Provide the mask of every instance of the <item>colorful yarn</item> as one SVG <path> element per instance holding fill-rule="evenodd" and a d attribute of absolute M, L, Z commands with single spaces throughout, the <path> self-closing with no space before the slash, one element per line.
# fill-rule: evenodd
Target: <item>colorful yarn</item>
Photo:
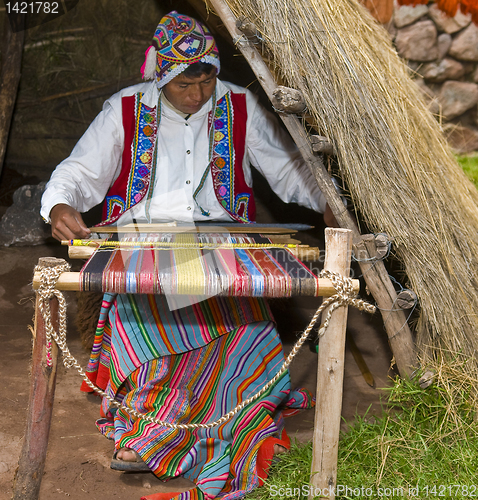
<path fill-rule="evenodd" d="M 259 235 L 208 233 L 191 234 L 181 233 L 133 234 L 122 239 L 126 248 L 109 247 L 107 243 L 96 251 L 80 272 L 80 286 L 83 291 L 99 291 L 115 293 L 164 294 L 169 297 L 190 295 L 207 297 L 220 296 L 251 297 L 288 297 L 296 295 L 308 295 L 315 296 L 319 295 L 318 278 L 286 248 L 271 248 L 271 241 Z"/>

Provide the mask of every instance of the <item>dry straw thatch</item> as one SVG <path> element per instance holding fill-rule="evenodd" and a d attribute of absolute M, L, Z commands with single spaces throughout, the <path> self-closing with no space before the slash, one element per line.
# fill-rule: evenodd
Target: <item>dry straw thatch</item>
<path fill-rule="evenodd" d="M 373 232 L 386 232 L 393 241 L 394 252 L 403 265 L 411 287 L 418 295 L 421 309 L 417 329 L 417 344 L 426 355 L 446 351 L 473 358 L 478 345 L 478 207 L 478 193 L 456 162 L 443 137 L 439 124 L 428 111 L 407 69 L 394 50 L 387 34 L 356 0 L 225 0 L 236 16 L 243 16 L 255 23 L 273 57 L 273 70 L 284 84 L 302 90 L 317 131 L 330 138 L 337 152 L 340 172 L 349 187 L 352 200 Z M 478 376 L 478 361 L 474 360 L 466 365 Z"/>

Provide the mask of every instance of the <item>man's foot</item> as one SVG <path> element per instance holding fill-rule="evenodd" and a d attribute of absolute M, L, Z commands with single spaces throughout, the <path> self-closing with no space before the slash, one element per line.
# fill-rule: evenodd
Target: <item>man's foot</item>
<path fill-rule="evenodd" d="M 115 470 L 137 472 L 150 470 L 146 463 L 142 460 L 138 453 L 133 450 L 129 448 L 121 448 L 114 453 L 110 467 Z"/>
<path fill-rule="evenodd" d="M 273 452 L 274 456 L 277 455 L 285 453 L 288 451 L 285 447 L 278 444 L 274 444 Z"/>
<path fill-rule="evenodd" d="M 117 459 L 129 462 L 142 462 L 142 460 L 138 453 L 131 449 L 126 447 L 118 450 L 119 451 L 115 454 Z"/>

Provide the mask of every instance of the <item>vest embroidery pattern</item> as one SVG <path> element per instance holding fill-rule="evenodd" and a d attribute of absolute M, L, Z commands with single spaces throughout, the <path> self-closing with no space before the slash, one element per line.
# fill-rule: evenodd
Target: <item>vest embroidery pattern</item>
<path fill-rule="evenodd" d="M 247 111 L 244 95 L 229 92 L 216 103 L 213 130 L 211 160 L 209 165 L 216 197 L 223 208 L 237 222 L 252 222 L 255 217 L 255 205 L 252 190 L 245 181 L 242 165 L 245 149 Z M 151 108 L 141 103 L 142 92 L 133 96 L 123 97 L 123 125 L 125 132 L 125 148 L 123 155 L 121 172 L 106 196 L 103 214 L 103 221 L 96 226 L 107 225 L 116 222 L 121 215 L 146 197 L 153 175 L 156 137 L 158 125 L 157 108 Z"/>
<path fill-rule="evenodd" d="M 148 107 L 141 102 L 142 93 L 139 93 L 134 96 L 134 109 L 135 123 L 133 139 L 131 145 L 130 151 L 132 168 L 130 170 L 126 190 L 126 195 L 125 199 L 119 195 L 112 194 L 106 197 L 106 223 L 110 223 L 117 219 L 122 213 L 129 209 L 144 198 L 148 190 L 150 182 L 153 163 L 153 157 L 157 127 L 157 109 Z"/>
<path fill-rule="evenodd" d="M 236 162 L 240 161 L 242 163 L 242 158 L 236 158 L 235 150 L 233 142 L 233 130 L 234 112 L 229 92 L 217 102 L 215 114 L 214 129 L 214 144 L 211 161 L 211 171 L 215 193 L 218 200 L 225 210 L 237 220 L 241 222 L 250 222 L 249 213 L 249 204 L 252 194 L 252 192 L 244 182 L 240 182 L 235 178 Z M 236 188 L 242 188 L 245 192 L 235 193 Z M 241 163 L 238 167 L 243 168 Z"/>

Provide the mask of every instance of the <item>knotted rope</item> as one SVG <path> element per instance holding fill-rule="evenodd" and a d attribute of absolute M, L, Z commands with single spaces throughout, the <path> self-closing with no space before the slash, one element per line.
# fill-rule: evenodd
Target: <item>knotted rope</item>
<path fill-rule="evenodd" d="M 40 285 L 37 291 L 38 305 L 43 317 L 46 331 L 46 360 L 47 366 L 52 367 L 51 343 L 52 337 L 64 353 L 63 346 L 69 352 L 66 343 L 66 301 L 62 293 L 55 288 L 58 279 L 61 274 L 70 270 L 70 265 L 66 262 L 52 267 L 37 265 L 33 271 L 40 273 Z M 55 330 L 51 320 L 50 298 L 56 297 L 58 301 L 58 335 Z M 64 358 L 64 364 L 68 367 L 66 363 L 66 358 Z"/>
<path fill-rule="evenodd" d="M 251 403 L 259 398 L 282 377 L 303 344 L 309 336 L 320 315 L 327 307 L 331 306 L 318 332 L 318 338 L 322 337 L 328 327 L 332 313 L 339 307 L 351 305 L 362 311 L 375 313 L 376 307 L 354 296 L 352 280 L 330 271 L 324 270 L 318 276 L 322 278 L 327 278 L 331 280 L 336 291 L 334 295 L 324 300 L 313 316 L 309 324 L 287 357 L 278 373 L 261 389 L 255 394 L 242 402 L 229 412 L 213 422 L 205 424 L 176 424 L 159 420 L 139 412 L 117 401 L 90 381 L 76 359 L 71 354 L 66 344 L 66 302 L 61 292 L 55 289 L 56 282 L 62 272 L 69 270 L 70 266 L 66 263 L 52 268 L 48 267 L 36 266 L 35 271 L 40 272 L 41 284 L 37 291 L 39 302 L 39 307 L 44 319 L 46 331 L 47 345 L 47 364 L 51 365 L 51 339 L 55 340 L 63 355 L 63 362 L 66 368 L 75 367 L 91 389 L 108 400 L 111 406 L 120 408 L 132 416 L 165 427 L 175 429 L 205 429 L 217 426 L 227 421 Z M 52 297 L 57 297 L 59 303 L 58 316 L 58 334 L 54 329 L 51 320 L 49 301 Z"/>

